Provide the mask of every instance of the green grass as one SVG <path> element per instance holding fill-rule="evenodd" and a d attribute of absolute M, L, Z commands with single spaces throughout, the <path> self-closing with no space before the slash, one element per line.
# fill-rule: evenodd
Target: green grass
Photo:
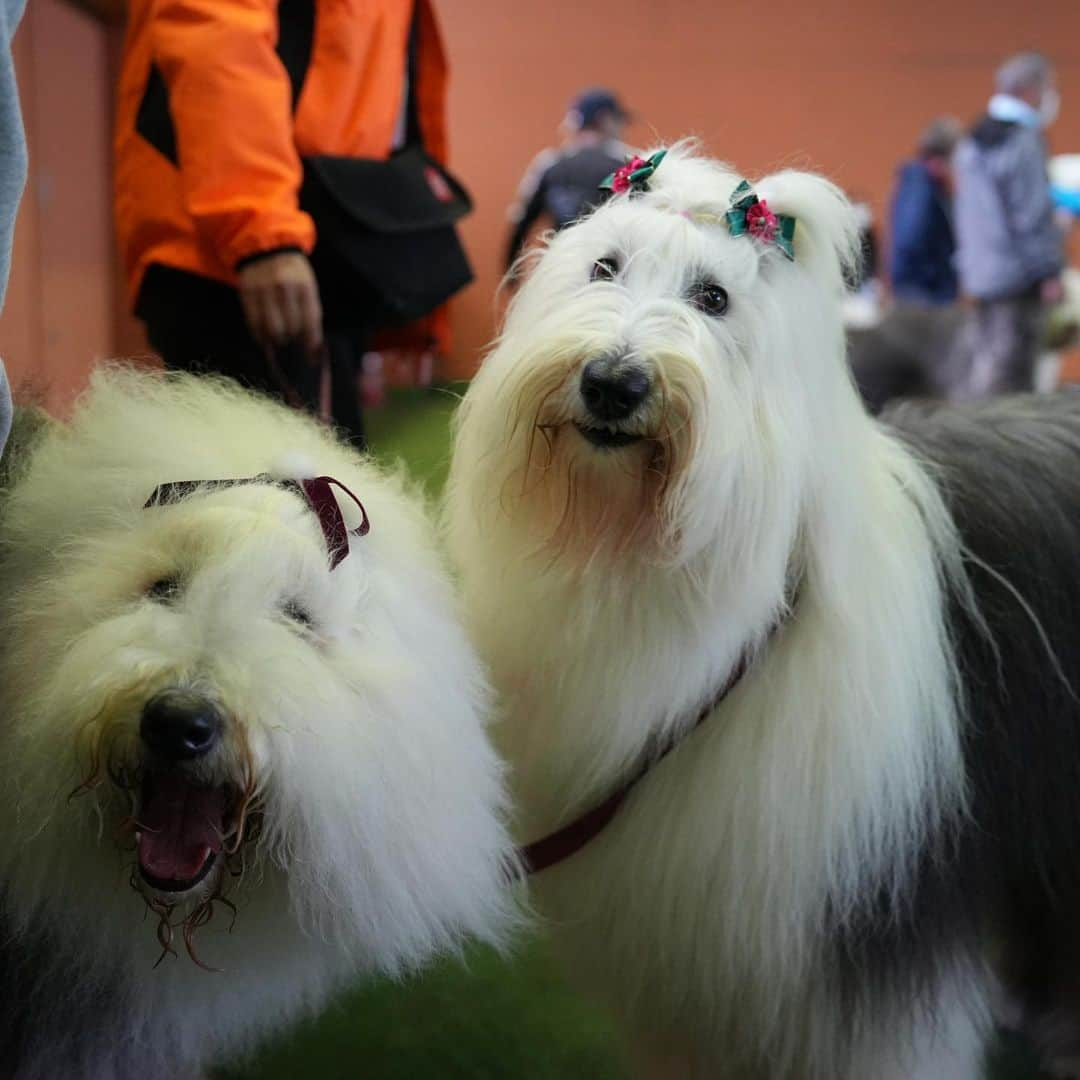
<path fill-rule="evenodd" d="M 485 947 L 470 950 L 464 961 L 442 961 L 421 975 L 401 983 L 385 981 L 359 986 L 336 1001 L 327 1012 L 271 1043 L 247 1064 L 217 1073 L 218 1080 L 490 1080 L 624 1080 L 630 1074 L 604 1016 L 565 987 L 544 943 L 526 939 L 506 960 Z M 404 460 L 432 496 L 442 490 L 449 459 L 448 425 L 458 394 L 447 390 L 393 392 L 386 407 L 365 416 L 373 452 L 384 461 Z"/>
<path fill-rule="evenodd" d="M 612 1036 L 601 1018 L 566 990 L 544 948 L 535 941 L 508 962 L 487 949 L 474 949 L 464 962 L 441 962 L 419 977 L 398 984 L 383 982 L 349 992 L 316 1021 L 308 1022 L 262 1052 L 249 1066 L 221 1073 L 220 1080 L 296 1080 L 300 1077 L 339 1080 L 556 1080 L 579 1077 L 594 1080 L 624 1080 L 629 1075 L 617 1057 Z"/>
<path fill-rule="evenodd" d="M 370 411 L 364 416 L 372 452 L 381 459 L 390 462 L 404 459 L 412 476 L 423 482 L 429 494 L 436 495 L 442 490 L 449 467 L 449 421 L 464 390 L 464 384 L 425 390 L 392 390 L 385 408 Z"/>
<path fill-rule="evenodd" d="M 628 1080 L 630 1068 L 604 1015 L 565 986 L 543 940 L 524 941 L 508 960 L 487 949 L 473 948 L 462 962 L 442 961 L 421 975 L 400 983 L 380 982 L 360 986 L 342 996 L 328 1011 L 275 1041 L 244 1066 L 217 1073 L 220 1080 L 505 1080 Z M 385 408 L 366 417 L 374 454 L 389 462 L 401 457 L 432 496 L 438 494 L 445 480 L 449 454 L 448 423 L 457 401 L 456 391 L 395 391 Z M 989 1057 L 988 1080 L 1037 1080 L 1041 1078 L 1026 1047 L 1016 1039 L 1002 1039 Z"/>

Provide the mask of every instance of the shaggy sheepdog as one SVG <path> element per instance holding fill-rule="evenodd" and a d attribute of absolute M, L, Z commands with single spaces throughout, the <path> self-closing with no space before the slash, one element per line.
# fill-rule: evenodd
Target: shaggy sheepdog
<path fill-rule="evenodd" d="M 490 667 L 505 714 L 496 735 L 509 760 L 537 898 L 581 977 L 607 997 L 665 1076 L 802 1080 L 970 1080 L 981 1075 L 985 1041 L 996 1020 L 1025 1029 L 1061 1069 L 1080 1045 L 1080 675 L 1080 399 L 1030 400 L 950 411 L 909 410 L 880 425 L 861 407 L 846 366 L 839 304 L 843 268 L 856 248 L 852 213 L 837 188 L 814 175 L 782 171 L 752 187 L 727 167 L 681 146 L 618 170 L 608 203 L 552 240 L 509 309 L 504 329 L 461 406 L 447 509 L 474 639 Z"/>
<path fill-rule="evenodd" d="M 323 1002 L 350 975 L 408 970 L 473 933 L 491 941 L 507 924 L 506 859 L 501 768 L 484 732 L 485 682 L 464 636 L 423 509 L 401 480 L 356 455 L 311 419 L 222 382 L 117 369 L 98 374 L 69 424 L 22 420 L 7 462 L 7 486 L 0 508 L 0 763 L 0 1073 L 24 1080 L 114 1080 L 133 1077 L 188 1078 Z"/>

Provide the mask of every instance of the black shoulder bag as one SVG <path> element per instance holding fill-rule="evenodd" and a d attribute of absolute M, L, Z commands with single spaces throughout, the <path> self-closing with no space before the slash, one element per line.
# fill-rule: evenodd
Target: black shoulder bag
<path fill-rule="evenodd" d="M 474 279 L 454 225 L 473 209 L 466 189 L 424 150 L 416 112 L 417 30 L 415 15 L 408 36 L 407 144 L 385 160 L 323 155 L 303 157 L 304 176 L 299 203 L 316 223 L 317 241 L 311 259 L 319 283 L 326 325 L 337 329 L 403 325 L 431 312 Z M 311 59 L 316 0 L 283 0 L 279 6 L 279 53 L 291 79 L 294 109 Z"/>
<path fill-rule="evenodd" d="M 300 204 L 316 221 L 317 244 L 310 258 L 319 283 L 326 325 L 336 328 L 393 326 L 407 323 L 432 311 L 472 280 L 472 273 L 454 225 L 472 206 L 465 189 L 417 145 L 408 145 L 385 160 L 324 156 L 305 157 Z"/>

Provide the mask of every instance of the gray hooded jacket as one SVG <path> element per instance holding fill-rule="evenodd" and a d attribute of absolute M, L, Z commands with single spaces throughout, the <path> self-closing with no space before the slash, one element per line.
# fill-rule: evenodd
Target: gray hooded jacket
<path fill-rule="evenodd" d="M 27 167 L 27 153 L 11 50 L 11 40 L 25 7 L 25 0 L 0 0 L 0 309 L 2 309 L 10 269 L 12 244 L 16 213 L 25 182 Z M 6 441 L 11 425 L 11 398 L 3 363 L 0 359 L 0 451 Z"/>
<path fill-rule="evenodd" d="M 979 300 L 1001 299 L 1025 293 L 1046 279 L 1057 275 L 1064 266 L 1063 236 L 1055 221 L 1047 173 L 1045 144 L 1041 132 L 1030 127 L 986 117 L 960 144 L 955 155 L 955 224 L 958 268 L 963 292 Z"/>

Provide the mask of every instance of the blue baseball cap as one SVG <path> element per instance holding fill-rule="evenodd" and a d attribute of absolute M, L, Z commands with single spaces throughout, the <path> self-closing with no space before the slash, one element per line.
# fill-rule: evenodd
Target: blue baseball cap
<path fill-rule="evenodd" d="M 591 126 L 603 112 L 611 112 L 618 120 L 629 121 L 632 117 L 612 91 L 604 88 L 594 87 L 581 92 L 570 102 L 569 113 L 577 127 Z"/>

